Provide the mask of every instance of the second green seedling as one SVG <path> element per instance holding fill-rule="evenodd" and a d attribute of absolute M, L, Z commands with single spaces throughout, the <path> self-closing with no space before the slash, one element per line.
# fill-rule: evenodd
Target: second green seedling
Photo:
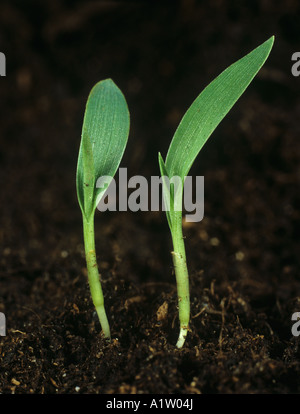
<path fill-rule="evenodd" d="M 94 226 L 94 216 L 96 208 L 104 194 L 106 189 L 102 187 L 97 187 L 97 180 L 101 177 L 107 177 L 106 182 L 109 186 L 109 180 L 112 180 L 119 166 L 127 143 L 129 130 L 129 113 L 124 96 L 111 79 L 99 82 L 92 88 L 87 101 L 82 130 L 82 134 L 79 152 L 76 181 L 78 201 L 82 212 L 85 253 L 87 265 L 88 277 L 92 299 L 105 337 L 110 339 L 110 327 L 104 305 L 104 299 L 96 257 Z"/>
<path fill-rule="evenodd" d="M 273 45 L 274 36 L 223 71 L 217 78 L 210 83 L 196 99 L 185 114 L 178 127 L 171 142 L 165 161 L 159 153 L 159 163 L 161 175 L 167 177 L 170 183 L 174 177 L 179 177 L 183 186 L 163 185 L 166 204 L 171 206 L 166 213 L 171 233 L 173 245 L 172 255 L 177 285 L 180 331 L 177 343 L 178 349 L 183 346 L 189 329 L 190 313 L 190 303 L 189 280 L 184 241 L 182 231 L 182 202 L 184 181 L 199 152 L 212 133 L 246 89 L 266 60 Z"/>

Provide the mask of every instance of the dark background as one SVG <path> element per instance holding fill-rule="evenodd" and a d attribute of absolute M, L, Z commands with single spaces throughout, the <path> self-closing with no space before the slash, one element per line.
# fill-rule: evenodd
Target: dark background
<path fill-rule="evenodd" d="M 299 95 L 300 78 L 293 77 L 291 55 L 300 49 L 299 1 L 160 1 L 2 1 L 0 17 L 0 49 L 7 57 L 7 76 L 0 79 L 0 206 L 0 310 L 7 316 L 7 336 L 0 339 L 0 391 L 4 393 L 74 393 L 137 393 L 283 393 L 300 392 L 298 339 L 291 334 L 291 314 L 299 310 L 299 162 L 300 158 Z M 112 78 L 125 95 L 131 115 L 129 142 L 121 166 L 128 168 L 128 175 L 159 175 L 157 156 L 159 151 L 165 156 L 174 131 L 185 111 L 204 87 L 229 65 L 275 34 L 275 44 L 267 62 L 244 94 L 204 147 L 190 173 L 205 176 L 205 219 L 200 223 L 184 225 L 191 282 L 192 316 L 191 331 L 184 350 L 174 349 L 177 332 L 176 289 L 171 267 L 169 230 L 163 213 L 96 213 L 96 240 L 101 274 L 114 341 L 106 345 L 101 338 L 88 291 L 83 253 L 81 216 L 76 195 L 75 174 L 85 102 L 92 86 L 101 79 Z M 158 321 L 156 312 L 164 302 L 170 307 L 164 321 Z"/>

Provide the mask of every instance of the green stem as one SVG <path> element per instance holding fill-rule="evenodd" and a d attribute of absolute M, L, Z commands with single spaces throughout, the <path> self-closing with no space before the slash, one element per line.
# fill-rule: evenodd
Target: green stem
<path fill-rule="evenodd" d="M 172 255 L 175 272 L 177 287 L 178 300 L 180 331 L 176 346 L 180 349 L 183 345 L 189 329 L 190 309 L 189 277 L 187 268 L 185 248 L 182 230 L 182 211 L 173 212 L 174 215 L 172 221 L 172 232 L 173 249 Z"/>
<path fill-rule="evenodd" d="M 97 263 L 95 247 L 94 226 L 94 214 L 88 219 L 83 215 L 83 226 L 84 240 L 85 252 L 87 267 L 89 284 L 92 298 L 99 319 L 105 338 L 110 339 L 110 329 L 104 306 L 104 300 Z"/>

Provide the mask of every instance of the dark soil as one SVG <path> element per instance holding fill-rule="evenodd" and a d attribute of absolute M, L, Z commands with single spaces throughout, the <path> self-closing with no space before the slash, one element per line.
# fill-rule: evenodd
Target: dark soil
<path fill-rule="evenodd" d="M 0 311 L 6 314 L 8 335 L 0 338 L 0 392 L 6 394 L 68 394 L 77 393 L 124 394 L 300 393 L 300 350 L 298 337 L 292 335 L 292 314 L 300 311 L 299 247 L 300 215 L 300 175 L 299 78 L 293 76 L 291 56 L 300 47 L 299 1 L 206 1 L 140 2 L 47 0 L 42 1 L 2 1 L 0 19 L 0 49 L 7 58 L 7 76 L 1 78 L 0 147 L 1 208 L 0 221 Z M 204 86 L 230 64 L 273 35 L 277 36 L 274 48 L 266 64 L 247 91 L 203 148 L 190 174 L 205 176 L 205 216 L 202 222 L 185 224 L 184 229 L 191 285 L 191 330 L 181 351 L 175 348 L 178 331 L 176 286 L 172 268 L 170 232 L 163 212 L 97 212 L 95 219 L 97 253 L 113 340 L 108 344 L 102 337 L 89 293 L 83 252 L 82 223 L 75 188 L 75 174 L 85 102 L 92 86 L 101 79 L 112 78 L 126 95 L 131 115 L 130 139 L 121 167 L 128 167 L 128 175 L 159 175 L 157 152 L 165 154 L 175 129 L 185 111 Z"/>

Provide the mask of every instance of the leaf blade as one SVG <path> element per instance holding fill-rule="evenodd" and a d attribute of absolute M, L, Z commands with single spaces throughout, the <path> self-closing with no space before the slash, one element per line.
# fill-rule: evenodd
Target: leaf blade
<path fill-rule="evenodd" d="M 274 41 L 274 35 L 251 52 L 231 65 L 226 69 L 206 87 L 196 99 L 187 111 L 181 121 L 176 131 L 172 140 L 166 157 L 165 164 L 167 170 L 171 177 L 177 175 L 184 179 L 187 175 L 195 159 L 203 146 L 212 133 L 246 89 L 265 62 L 272 48 Z"/>
<path fill-rule="evenodd" d="M 110 78 L 97 83 L 92 89 L 89 95 L 87 102 L 84 116 L 77 168 L 77 175 L 76 179 L 78 200 L 82 211 L 88 217 L 95 211 L 96 207 L 104 193 L 103 189 L 95 187 L 97 179 L 103 176 L 109 176 L 113 178 L 118 168 L 124 153 L 128 139 L 130 119 L 127 104 L 125 98 L 120 90 Z"/>

